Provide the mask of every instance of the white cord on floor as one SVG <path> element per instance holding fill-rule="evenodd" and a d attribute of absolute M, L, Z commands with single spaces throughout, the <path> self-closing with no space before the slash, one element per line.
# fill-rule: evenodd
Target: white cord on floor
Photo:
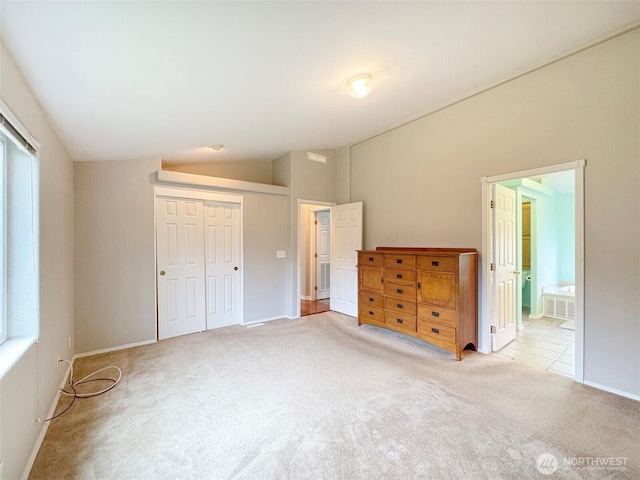
<path fill-rule="evenodd" d="M 97 396 L 107 392 L 116 386 L 122 377 L 122 373 L 118 366 L 108 366 L 88 375 L 75 383 L 73 379 L 73 364 L 68 360 L 62 359 L 57 362 L 65 362 L 69 364 L 71 369 L 69 379 L 69 386 L 73 392 L 67 392 L 64 388 L 60 388 L 61 395 L 72 396 L 70 404 L 61 412 L 43 421 L 48 422 L 61 416 L 69 410 L 73 405 L 76 398 L 89 398 Z M 113 383 L 106 388 L 97 392 L 85 393 L 77 393 L 75 386 L 85 383 L 93 382 L 94 381 L 109 381 Z M 104 378 L 92 379 L 90 378 L 103 371 L 111 368 L 116 369 L 118 373 L 118 379 Z"/>
<path fill-rule="evenodd" d="M 60 390 L 63 395 L 76 397 L 79 398 L 89 398 L 103 394 L 115 387 L 119 382 L 122 376 L 122 373 L 119 367 L 115 366 L 107 366 L 88 375 L 75 383 L 73 379 L 73 365 L 69 360 L 63 359 L 59 361 L 63 361 L 69 364 L 71 369 L 69 380 L 69 384 L 75 392 L 68 392 L 63 389 Z M 98 380 L 102 380 L 114 382 L 106 388 L 97 392 L 83 393 L 76 393 L 74 388 L 78 385 Z M 117 379 L 101 379 L 89 380 L 90 378 L 107 369 L 115 369 L 118 373 Z"/>

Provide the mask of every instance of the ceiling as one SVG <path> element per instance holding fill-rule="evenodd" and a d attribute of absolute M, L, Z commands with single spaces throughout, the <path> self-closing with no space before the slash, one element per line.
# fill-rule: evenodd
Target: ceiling
<path fill-rule="evenodd" d="M 356 142 L 409 121 L 640 22 L 640 2 L 596 1 L 510 2 L 173 2 L 0 1 L 0 35 L 75 161 L 118 160 L 159 157 L 171 162 L 199 163 L 216 161 L 271 160 L 291 150 L 334 148 Z M 362 99 L 349 98 L 343 85 L 346 78 L 365 71 L 374 75 L 373 93 Z M 219 153 L 205 147 L 215 144 L 225 144 Z"/>

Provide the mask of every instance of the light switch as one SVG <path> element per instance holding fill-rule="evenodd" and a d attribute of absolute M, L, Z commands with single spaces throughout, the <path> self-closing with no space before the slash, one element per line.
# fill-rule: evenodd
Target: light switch
<path fill-rule="evenodd" d="M 285 258 L 286 256 L 286 252 L 284 251 L 277 251 L 276 254 L 276 258 Z"/>

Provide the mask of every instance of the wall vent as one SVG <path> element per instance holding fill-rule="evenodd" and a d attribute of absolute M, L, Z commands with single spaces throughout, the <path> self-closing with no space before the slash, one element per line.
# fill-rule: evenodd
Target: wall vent
<path fill-rule="evenodd" d="M 312 152 L 308 152 L 307 155 L 308 160 L 309 160 L 320 163 L 326 164 L 327 162 L 327 156 L 318 154 Z"/>

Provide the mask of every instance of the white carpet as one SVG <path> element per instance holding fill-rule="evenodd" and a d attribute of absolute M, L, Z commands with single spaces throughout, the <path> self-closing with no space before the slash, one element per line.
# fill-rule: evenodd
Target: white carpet
<path fill-rule="evenodd" d="M 372 479 L 512 479 L 543 478 L 535 464 L 541 454 L 551 454 L 560 464 L 553 478 L 637 478 L 640 473 L 640 403 L 577 384 L 567 377 L 520 365 L 501 357 L 466 352 L 461 363 L 449 353 L 412 338 L 370 326 L 358 327 L 354 318 L 330 312 L 298 319 L 269 322 L 258 328 L 231 327 L 77 360 L 77 378 L 112 363 L 121 367 L 125 377 L 115 389 L 95 399 L 79 400 L 67 414 L 53 421 L 31 473 L 30 479 Z M 625 470 L 591 471 L 563 464 L 565 458 L 626 457 Z"/>

